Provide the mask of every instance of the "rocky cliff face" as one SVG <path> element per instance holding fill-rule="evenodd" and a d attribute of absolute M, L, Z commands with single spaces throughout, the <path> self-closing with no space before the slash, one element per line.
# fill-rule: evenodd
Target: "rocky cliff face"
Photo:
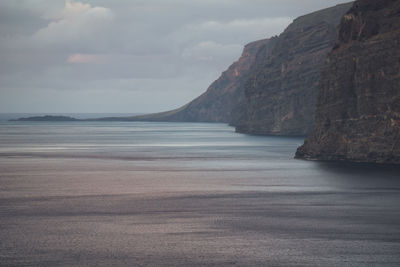
<path fill-rule="evenodd" d="M 219 78 L 210 85 L 206 92 L 186 105 L 176 110 L 160 113 L 136 117 L 144 120 L 165 121 L 179 121 L 202 122 L 230 122 L 234 121 L 236 117 L 232 114 L 232 110 L 237 107 L 244 97 L 244 92 L 243 85 L 255 68 L 265 61 L 276 41 L 276 37 L 257 41 L 246 45 L 241 56 L 238 61 L 234 62 Z"/>
<path fill-rule="evenodd" d="M 326 57 L 333 46 L 336 34 L 336 28 L 341 18 L 351 7 L 351 3 L 340 5 L 297 18 L 279 37 L 269 57 L 262 66 L 257 68 L 246 84 L 244 105 L 240 108 L 244 111 L 236 126 L 238 132 L 257 134 L 280 135 L 305 135 L 312 129 L 317 95 L 317 87 L 323 65 Z"/>
<path fill-rule="evenodd" d="M 343 18 L 338 31 L 338 36 L 334 47 L 327 60 L 321 79 L 316 114 L 315 128 L 296 153 L 296 157 L 300 158 L 324 160 L 340 160 L 381 163 L 393 163 L 400 164 L 400 0 L 359 0 Z"/>

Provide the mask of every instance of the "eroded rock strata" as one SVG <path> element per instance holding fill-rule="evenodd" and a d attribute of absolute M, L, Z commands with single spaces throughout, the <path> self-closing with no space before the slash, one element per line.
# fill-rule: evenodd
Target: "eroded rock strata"
<path fill-rule="evenodd" d="M 363 0 L 356 1 L 350 11 L 343 18 L 340 25 L 335 45 L 327 60 L 321 79 L 317 104 L 315 128 L 296 153 L 296 157 L 310 159 L 386 163 L 400 164 L 400 0 Z"/>
<path fill-rule="evenodd" d="M 297 18 L 279 37 L 267 60 L 255 70 L 253 75 L 249 79 L 246 84 L 244 105 L 240 107 L 243 112 L 241 117 L 235 128 L 239 132 L 255 134 L 282 135 L 306 135 L 312 129 L 317 95 L 317 87 L 321 71 L 327 55 L 332 48 L 335 40 L 336 30 L 341 18 L 352 7 L 350 3 L 329 8 Z"/>

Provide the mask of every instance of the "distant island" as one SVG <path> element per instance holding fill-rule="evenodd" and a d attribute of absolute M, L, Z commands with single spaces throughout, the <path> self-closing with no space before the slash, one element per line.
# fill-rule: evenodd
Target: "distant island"
<path fill-rule="evenodd" d="M 15 119 L 9 120 L 12 121 L 79 121 L 81 120 L 72 117 L 66 116 L 59 116 L 47 115 L 43 115 L 45 116 L 40 116 L 26 117 Z"/>

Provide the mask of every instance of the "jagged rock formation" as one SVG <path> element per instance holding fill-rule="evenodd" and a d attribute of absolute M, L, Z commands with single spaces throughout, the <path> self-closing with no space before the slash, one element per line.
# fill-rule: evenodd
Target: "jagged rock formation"
<path fill-rule="evenodd" d="M 300 158 L 324 160 L 344 160 L 349 161 L 400 164 L 400 0 L 359 0 L 343 18 L 338 31 L 337 41 L 327 60 L 320 82 L 315 128 L 296 153 L 296 157 Z"/>
<path fill-rule="evenodd" d="M 179 121 L 202 122 L 231 122 L 235 120 L 235 116 L 232 113 L 233 108 L 237 107 L 244 97 L 244 93 L 243 84 L 258 65 L 265 61 L 269 54 L 276 40 L 276 36 L 271 38 L 253 42 L 246 45 L 242 54 L 238 61 L 234 62 L 218 79 L 211 84 L 205 93 L 184 106 L 175 110 L 160 113 L 138 116 L 134 119 L 156 121 Z"/>
<path fill-rule="evenodd" d="M 323 65 L 326 57 L 333 46 L 336 34 L 336 28 L 341 18 L 351 7 L 351 3 L 339 5 L 297 18 L 279 37 L 269 57 L 263 65 L 258 68 L 246 84 L 244 106 L 240 107 L 244 112 L 235 128 L 239 132 L 257 134 L 280 135 L 305 135 L 312 129 L 317 95 L 317 87 Z"/>

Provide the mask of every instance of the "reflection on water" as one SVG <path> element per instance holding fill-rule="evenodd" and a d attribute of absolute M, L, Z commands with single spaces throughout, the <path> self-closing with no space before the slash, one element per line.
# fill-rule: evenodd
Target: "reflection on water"
<path fill-rule="evenodd" d="M 0 261 L 6 265 L 29 265 L 52 266 L 57 265 L 108 266 L 112 265 L 189 266 L 194 265 L 239 266 L 331 266 L 388 264 L 395 266 L 400 264 L 400 169 L 394 166 L 378 166 L 362 164 L 313 162 L 293 159 L 295 149 L 304 142 L 302 138 L 249 136 L 235 133 L 233 128 L 223 124 L 191 123 L 97 122 L 62 122 L 56 123 L 0 122 L 0 241 Z"/>
<path fill-rule="evenodd" d="M 127 168 L 134 171 L 145 170 L 149 172 L 155 171 L 191 172 L 192 178 L 196 172 L 208 173 L 208 177 L 202 179 L 204 186 L 199 188 L 191 188 L 193 184 L 187 183 L 187 190 L 203 190 L 214 185 L 217 190 L 298 191 L 324 191 L 382 189 L 397 190 L 400 186 L 399 176 L 400 168 L 395 166 L 379 166 L 366 164 L 313 162 L 293 159 L 294 150 L 303 142 L 303 138 L 262 136 L 254 136 L 235 133 L 233 128 L 223 124 L 197 123 L 108 122 L 62 122 L 56 123 L 36 122 L 2 122 L 0 126 L 0 154 L 3 164 L 27 165 L 35 160 L 42 162 L 48 160 L 55 161 L 54 166 L 58 166 L 56 161 L 77 160 L 81 163 L 85 161 L 102 160 L 103 164 L 112 164 L 112 168 L 123 170 Z"/>

